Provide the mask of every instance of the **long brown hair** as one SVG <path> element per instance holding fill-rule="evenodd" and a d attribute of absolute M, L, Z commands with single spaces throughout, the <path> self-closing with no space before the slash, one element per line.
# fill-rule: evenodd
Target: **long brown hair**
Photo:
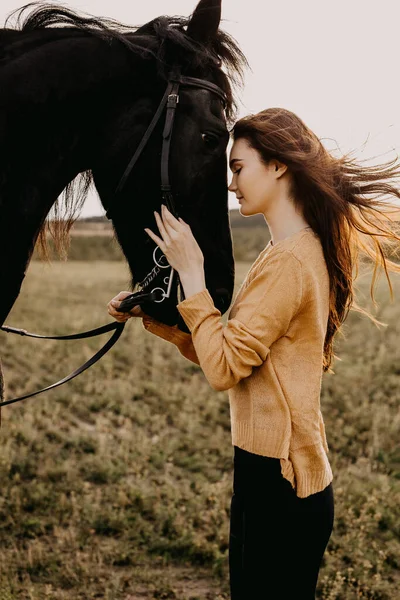
<path fill-rule="evenodd" d="M 371 295 L 375 308 L 374 287 L 378 267 L 383 265 L 393 301 L 393 291 L 388 271 L 400 272 L 400 266 L 388 258 L 379 239 L 383 236 L 389 254 L 397 256 L 400 238 L 395 232 L 400 232 L 400 223 L 396 222 L 396 207 L 391 203 L 381 198 L 386 195 L 400 197 L 400 188 L 394 184 L 400 176 L 400 165 L 395 158 L 389 162 L 372 166 L 365 166 L 351 157 L 351 152 L 336 159 L 323 145 L 320 140 L 296 114 L 281 108 L 269 108 L 258 113 L 249 115 L 236 122 L 231 132 L 233 139 L 245 139 L 250 146 L 258 152 L 262 161 L 266 164 L 272 159 L 278 160 L 287 166 L 291 176 L 290 196 L 298 212 L 302 212 L 305 219 L 320 239 L 330 279 L 330 305 L 326 336 L 324 344 L 323 371 L 334 374 L 331 364 L 333 358 L 341 359 L 333 353 L 333 338 L 345 320 L 351 308 L 368 316 L 377 325 L 388 325 L 377 320 L 355 302 L 353 290 L 353 268 L 357 279 L 360 257 L 373 262 L 374 268 L 371 290 Z M 400 206 L 397 212 L 399 220 Z"/>

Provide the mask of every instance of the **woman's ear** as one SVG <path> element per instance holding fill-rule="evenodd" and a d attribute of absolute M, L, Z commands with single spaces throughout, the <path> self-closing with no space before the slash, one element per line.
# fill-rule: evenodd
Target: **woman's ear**
<path fill-rule="evenodd" d="M 274 171 L 279 174 L 277 175 L 280 177 L 286 172 L 288 167 L 284 164 L 279 161 L 275 160 L 273 161 L 274 167 Z"/>

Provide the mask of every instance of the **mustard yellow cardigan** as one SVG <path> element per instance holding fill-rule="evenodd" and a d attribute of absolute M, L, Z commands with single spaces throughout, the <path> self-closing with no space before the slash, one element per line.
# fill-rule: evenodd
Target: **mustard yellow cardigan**
<path fill-rule="evenodd" d="M 148 331 L 176 345 L 182 356 L 199 365 L 212 388 L 219 391 L 229 390 L 232 444 L 256 454 L 280 459 L 282 476 L 290 482 L 298 497 L 303 498 L 322 490 L 334 479 L 327 455 L 329 451 L 320 406 L 323 348 L 329 312 L 329 277 L 319 237 L 309 227 L 273 245 L 270 241 L 252 265 L 236 296 L 228 316 L 227 326 L 222 325 L 220 312 L 215 306 L 207 288 L 178 303 L 177 307 L 191 333 L 182 332 L 175 326 L 167 326 L 148 316 L 142 318 L 143 327 Z"/>

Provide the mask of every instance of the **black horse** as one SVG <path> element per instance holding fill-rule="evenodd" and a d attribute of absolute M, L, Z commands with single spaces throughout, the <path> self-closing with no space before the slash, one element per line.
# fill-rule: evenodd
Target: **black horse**
<path fill-rule="evenodd" d="M 247 61 L 232 37 L 220 30 L 221 0 L 201 0 L 190 18 L 161 16 L 140 27 L 129 27 L 113 20 L 79 15 L 64 7 L 33 2 L 19 9 L 17 28 L 0 29 L 0 132 L 2 151 L 0 166 L 0 326 L 4 322 L 18 295 L 36 242 L 45 250 L 46 228 L 54 227 L 53 236 L 61 251 L 93 180 L 105 210 L 111 210 L 114 230 L 132 272 L 132 290 L 153 267 L 154 243 L 144 231 L 144 226 L 157 231 L 153 210 L 160 211 L 160 157 L 164 119 L 160 120 L 114 206 L 116 187 L 155 112 L 164 93 L 171 70 L 178 66 L 182 75 L 203 79 L 216 85 L 224 91 L 227 101 L 225 109 L 219 96 L 210 90 L 183 86 L 179 92 L 179 108 L 176 113 L 169 159 L 170 178 L 179 214 L 190 226 L 203 252 L 207 287 L 217 307 L 224 313 L 231 302 L 234 284 L 234 262 L 228 207 L 226 147 L 229 139 L 228 126 L 236 110 L 232 83 L 240 83 Z M 176 308 L 176 299 L 143 305 L 146 313 L 167 324 L 177 324 L 184 331 L 189 331 Z M 51 222 L 46 218 L 53 205 L 59 218 Z M 21 22 L 24 11 L 32 7 L 33 11 Z"/>

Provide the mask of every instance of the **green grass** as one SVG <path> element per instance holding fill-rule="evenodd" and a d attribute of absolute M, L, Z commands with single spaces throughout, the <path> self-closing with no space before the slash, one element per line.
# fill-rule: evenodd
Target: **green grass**
<path fill-rule="evenodd" d="M 185 360 L 175 347 L 143 330 L 140 319 L 130 319 L 118 344 L 99 363 L 70 383 L 46 394 L 3 408 L 0 454 L 0 600 L 84 599 L 131 600 L 141 599 L 224 600 L 229 599 L 228 558 L 229 512 L 233 472 L 228 393 L 215 391 L 209 386 L 199 367 Z M 334 476 L 335 524 L 320 572 L 317 597 L 324 600 L 393 599 L 400 598 L 400 454 L 398 445 L 400 424 L 400 328 L 399 277 L 392 276 L 396 302 L 390 305 L 389 291 L 382 276 L 377 295 L 380 306 L 377 317 L 390 325 L 381 329 L 357 313 L 351 313 L 345 325 L 346 339 L 337 338 L 335 351 L 343 360 L 334 364 L 336 375 L 324 375 L 321 400 Z M 105 305 L 115 294 L 128 288 L 129 274 L 124 261 L 78 261 L 48 265 L 32 262 L 20 295 L 6 323 L 46 335 L 82 331 L 110 321 Z M 8 398 L 51 384 L 81 364 L 103 343 L 105 338 L 65 342 L 24 338 L 0 333 Z M 359 302 L 371 310 L 368 276 L 361 281 Z M 239 262 L 237 266 L 237 288 L 250 265 Z"/>

